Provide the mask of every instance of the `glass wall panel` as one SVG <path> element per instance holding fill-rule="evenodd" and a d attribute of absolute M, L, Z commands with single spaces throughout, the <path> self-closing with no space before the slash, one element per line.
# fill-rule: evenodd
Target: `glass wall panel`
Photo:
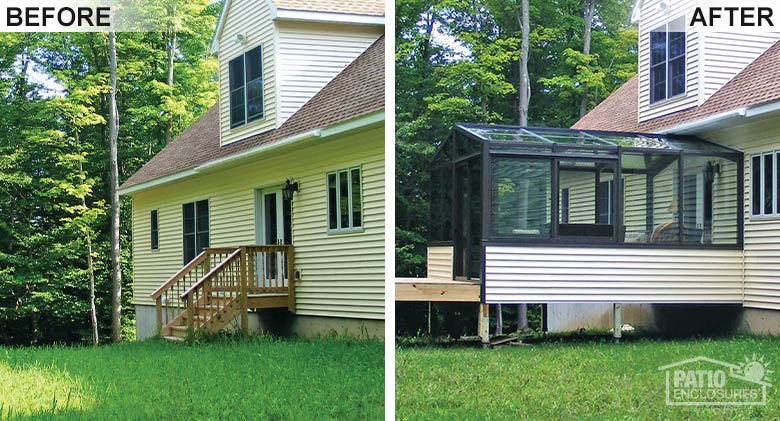
<path fill-rule="evenodd" d="M 552 161 L 547 159 L 497 157 L 492 159 L 492 196 L 491 211 L 492 231 L 494 235 L 506 236 L 519 235 L 546 238 L 550 238 L 551 182 Z"/>
<path fill-rule="evenodd" d="M 650 237 L 650 243 L 663 243 L 672 244 L 679 243 L 679 227 L 678 223 L 679 209 L 679 189 L 678 162 L 679 158 L 675 156 L 669 157 L 669 164 L 655 174 L 651 176 L 652 184 L 652 196 L 650 197 L 652 206 L 652 231 Z"/>
<path fill-rule="evenodd" d="M 685 156 L 683 162 L 683 209 L 682 242 L 688 244 L 737 244 L 737 163 L 722 158 Z"/>
<path fill-rule="evenodd" d="M 659 155 L 626 153 L 622 155 L 623 187 L 623 231 L 620 235 L 626 243 L 645 243 L 678 244 L 680 239 L 678 221 L 679 208 L 678 155 Z"/>
<path fill-rule="evenodd" d="M 613 237 L 614 231 L 613 223 L 615 210 L 614 201 L 615 196 L 614 181 L 615 165 L 610 163 L 599 163 L 592 161 L 559 161 L 558 185 L 559 209 L 559 226 L 558 230 L 561 237 Z M 563 199 L 566 198 L 565 209 Z"/>
<path fill-rule="evenodd" d="M 620 236 L 624 242 L 631 243 L 647 243 L 650 230 L 648 230 L 647 215 L 648 196 L 647 185 L 647 174 L 642 172 L 626 172 L 626 157 L 624 154 L 623 183 L 623 230 Z M 632 160 L 636 157 L 629 157 L 628 161 Z"/>

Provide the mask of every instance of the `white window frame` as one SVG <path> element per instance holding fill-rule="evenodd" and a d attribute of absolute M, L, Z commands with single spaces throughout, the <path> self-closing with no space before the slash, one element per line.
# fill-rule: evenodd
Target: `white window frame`
<path fill-rule="evenodd" d="M 326 198 L 326 210 L 327 208 L 326 224 L 328 234 L 348 233 L 363 232 L 365 223 L 364 204 L 363 174 L 360 166 L 356 166 L 329 172 L 325 176 Z M 341 220 L 340 198 L 341 192 L 340 173 L 347 172 L 349 179 L 347 185 L 348 193 L 348 213 L 349 227 L 341 227 Z M 360 184 L 360 199 L 361 204 L 360 208 L 361 222 L 360 226 L 354 226 L 353 215 L 353 194 L 351 178 L 353 171 L 358 171 L 358 175 Z M 336 175 L 336 205 L 337 209 L 336 222 L 336 228 L 331 228 L 330 225 L 331 214 L 330 203 L 329 179 L 331 175 Z"/>
<path fill-rule="evenodd" d="M 650 35 L 654 32 L 662 32 L 666 33 L 665 44 L 665 58 L 664 62 L 665 72 L 665 98 L 653 101 L 653 83 L 652 72 L 653 68 L 652 61 L 652 34 L 648 42 L 648 83 L 649 87 L 648 92 L 649 96 L 648 101 L 651 106 L 662 104 L 677 99 L 687 96 L 687 52 L 688 32 L 684 31 L 685 35 L 684 40 L 683 67 L 684 69 L 683 74 L 684 78 L 683 89 L 681 93 L 671 96 L 671 80 L 669 71 L 670 67 L 670 60 L 669 49 L 670 43 L 669 36 L 670 32 L 669 28 L 671 24 L 678 21 L 682 21 L 683 30 L 687 29 L 686 23 L 687 21 L 685 16 L 680 16 L 658 26 L 654 29 L 650 31 Z"/>
<path fill-rule="evenodd" d="M 749 194 L 749 205 L 748 203 L 750 218 L 754 220 L 780 219 L 780 201 L 777 194 L 778 190 L 777 186 L 778 180 L 778 168 L 780 165 L 780 150 L 774 150 L 755 154 L 749 155 L 749 169 L 748 174 L 750 175 Z M 772 189 L 775 212 L 771 213 L 766 213 L 764 208 L 765 206 L 765 193 L 766 189 L 765 182 L 765 156 L 772 156 Z M 753 161 L 755 157 L 759 157 L 760 166 L 759 173 L 759 200 L 760 213 L 754 213 L 753 205 L 754 199 L 754 183 L 757 181 L 753 179 Z"/>

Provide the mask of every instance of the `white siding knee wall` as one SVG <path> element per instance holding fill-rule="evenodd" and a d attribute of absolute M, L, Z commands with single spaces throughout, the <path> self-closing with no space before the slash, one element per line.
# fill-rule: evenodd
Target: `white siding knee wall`
<path fill-rule="evenodd" d="M 742 252 L 738 250 L 719 250 L 620 248 L 527 247 L 487 246 L 486 253 L 484 300 L 489 303 L 611 302 L 633 303 L 742 303 Z"/>

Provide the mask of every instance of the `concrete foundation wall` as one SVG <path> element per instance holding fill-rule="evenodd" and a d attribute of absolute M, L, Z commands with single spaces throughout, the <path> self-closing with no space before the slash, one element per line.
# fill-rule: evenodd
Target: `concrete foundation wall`
<path fill-rule="evenodd" d="M 549 303 L 547 307 L 547 326 L 549 332 L 569 332 L 584 329 L 611 329 L 613 325 L 612 303 Z M 652 305 L 648 304 L 622 304 L 622 323 L 644 330 L 655 330 Z"/>
<path fill-rule="evenodd" d="M 306 316 L 295 316 L 284 310 L 265 310 L 255 313 L 249 313 L 249 329 L 252 334 L 267 333 L 284 336 L 293 335 L 309 338 L 320 336 L 350 336 L 364 338 L 375 338 L 384 339 L 384 321 L 374 320 L 328 317 Z M 156 311 L 154 306 L 136 305 L 136 334 L 137 340 L 143 340 L 156 335 Z M 225 329 L 236 330 L 241 327 L 238 318 Z"/>
<path fill-rule="evenodd" d="M 758 335 L 780 335 L 780 311 L 776 310 L 749 308 L 745 308 L 742 314 L 742 318 L 739 327 L 740 333 L 744 333 Z"/>

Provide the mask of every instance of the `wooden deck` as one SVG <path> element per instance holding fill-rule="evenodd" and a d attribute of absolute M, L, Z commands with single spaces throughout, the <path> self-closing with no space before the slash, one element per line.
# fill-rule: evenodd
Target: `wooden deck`
<path fill-rule="evenodd" d="M 151 295 L 155 301 L 157 329 L 164 338 L 172 340 L 181 339 L 198 330 L 217 332 L 225 327 L 233 320 L 240 316 L 242 332 L 248 333 L 248 309 L 286 308 L 294 314 L 295 310 L 294 268 L 294 250 L 292 245 L 272 244 L 205 249 Z"/>
<path fill-rule="evenodd" d="M 480 302 L 481 283 L 478 281 L 459 281 L 443 279 L 425 278 L 396 278 L 395 285 L 396 290 L 395 297 L 396 301 L 409 302 Z"/>
<path fill-rule="evenodd" d="M 286 293 L 261 293 L 257 294 L 247 294 L 247 304 L 248 308 L 253 309 L 287 308 L 289 303 L 288 300 L 290 296 Z"/>

